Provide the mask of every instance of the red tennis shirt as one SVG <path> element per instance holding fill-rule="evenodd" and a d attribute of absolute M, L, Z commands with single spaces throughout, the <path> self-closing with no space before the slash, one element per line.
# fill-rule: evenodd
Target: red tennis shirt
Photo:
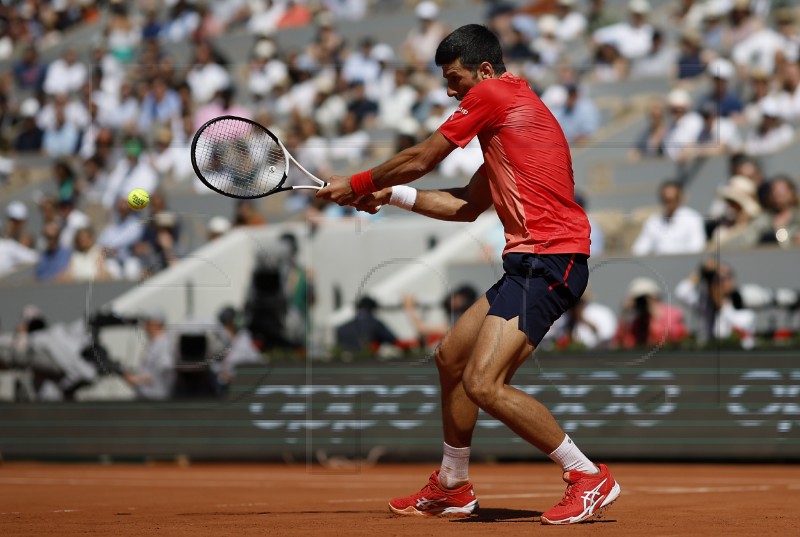
<path fill-rule="evenodd" d="M 468 91 L 455 112 L 438 129 L 444 136 L 462 148 L 477 134 L 483 152 L 484 164 L 479 171 L 488 179 L 495 209 L 504 227 L 506 243 L 503 253 L 518 252 L 545 254 L 579 253 L 589 255 L 590 241 L 590 226 L 585 212 L 574 200 L 574 179 L 569 146 L 557 121 L 524 79 L 505 73 L 498 78 L 483 80 Z"/>

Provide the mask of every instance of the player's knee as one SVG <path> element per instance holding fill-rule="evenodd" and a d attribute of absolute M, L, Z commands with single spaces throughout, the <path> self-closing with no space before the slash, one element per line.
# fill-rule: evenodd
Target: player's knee
<path fill-rule="evenodd" d="M 468 369 L 464 375 L 462 381 L 466 395 L 477 405 L 483 409 L 491 409 L 494 405 L 499 393 L 498 387 L 489 379 L 485 375 L 477 374 Z"/>
<path fill-rule="evenodd" d="M 454 358 L 445 345 L 439 345 L 434 352 L 435 361 L 441 378 L 460 378 L 463 367 L 458 360 Z"/>

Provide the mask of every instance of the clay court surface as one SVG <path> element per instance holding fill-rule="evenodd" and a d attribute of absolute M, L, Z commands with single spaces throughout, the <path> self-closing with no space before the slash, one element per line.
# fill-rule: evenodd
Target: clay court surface
<path fill-rule="evenodd" d="M 450 520 L 390 516 L 385 504 L 388 497 L 418 490 L 436 465 L 384 465 L 330 469 L 315 466 L 257 465 L 107 465 L 7 463 L 0 468 L 0 536 L 144 535 L 197 536 L 299 535 L 338 536 L 362 535 L 371 537 L 408 536 L 490 535 L 494 537 L 547 534 L 636 536 L 797 535 L 800 500 L 800 466 L 611 464 L 623 493 L 602 520 L 570 527 L 540 526 L 538 515 L 560 499 L 563 490 L 556 467 L 551 464 L 518 464 L 474 465 L 471 474 L 481 506 L 480 513 L 466 519 Z"/>

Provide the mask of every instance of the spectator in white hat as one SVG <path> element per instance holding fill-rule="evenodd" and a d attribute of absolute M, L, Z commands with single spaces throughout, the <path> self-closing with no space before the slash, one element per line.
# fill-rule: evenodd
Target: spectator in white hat
<path fill-rule="evenodd" d="M 697 140 L 703 127 L 703 121 L 699 114 L 692 110 L 692 100 L 690 94 L 685 89 L 675 88 L 667 95 L 667 105 L 671 115 L 671 122 L 664 140 L 664 151 L 671 159 L 676 160 L 681 159 L 681 152 Z"/>
<path fill-rule="evenodd" d="M 718 197 L 726 206 L 725 212 L 713 231 L 706 250 L 715 251 L 722 249 L 731 249 L 748 247 L 754 245 L 749 238 L 749 230 L 753 221 L 761 214 L 761 208 L 756 197 L 756 185 L 750 178 L 742 176 L 733 176 L 728 183 L 719 190 Z"/>
<path fill-rule="evenodd" d="M 707 71 L 712 80 L 712 91 L 700 100 L 701 107 L 704 103 L 712 103 L 716 106 L 718 115 L 727 118 L 738 121 L 743 110 L 743 104 L 740 98 L 733 92 L 729 88 L 735 74 L 735 68 L 731 62 L 723 58 L 718 58 L 709 63 Z"/>
<path fill-rule="evenodd" d="M 580 12 L 574 9 L 576 5 L 576 0 L 557 0 L 556 5 L 556 15 L 558 22 L 558 27 L 556 31 L 557 38 L 563 42 L 571 42 L 583 37 L 586 31 L 587 25 L 586 17 Z"/>
<path fill-rule="evenodd" d="M 206 237 L 209 242 L 222 236 L 228 232 L 232 228 L 230 221 L 224 217 L 220 216 L 216 216 L 209 221 L 206 228 L 207 232 Z"/>
<path fill-rule="evenodd" d="M 629 16 L 627 21 L 600 28 L 594 32 L 593 39 L 596 44 L 611 43 L 618 49 L 625 58 L 632 60 L 643 57 L 649 53 L 652 45 L 652 38 L 653 28 L 647 19 L 650 11 L 650 3 L 646 0 L 630 0 L 628 7 Z"/>
<path fill-rule="evenodd" d="M 790 145 L 794 139 L 794 127 L 782 121 L 780 105 L 775 96 L 761 100 L 760 107 L 762 118 L 760 124 L 746 135 L 743 148 L 745 154 L 752 156 L 773 154 Z"/>
<path fill-rule="evenodd" d="M 732 154 L 741 150 L 742 142 L 736 123 L 730 118 L 719 115 L 719 104 L 709 100 L 699 106 L 698 114 L 702 119 L 702 126 L 695 140 L 681 148 L 674 160 L 685 161 L 701 157 L 710 157 L 726 153 Z"/>
<path fill-rule="evenodd" d="M 418 21 L 418 26 L 409 32 L 402 46 L 403 55 L 409 64 L 417 66 L 427 66 L 435 55 L 436 49 L 441 41 L 449 32 L 448 28 L 438 20 L 439 9 L 436 3 L 426 0 L 418 4 L 414 10 Z"/>
<path fill-rule="evenodd" d="M 752 34 L 747 38 L 734 46 L 731 52 L 732 60 L 741 71 L 756 67 L 767 73 L 774 74 L 776 70 L 776 58 L 781 58 L 789 63 L 798 61 L 798 50 L 797 44 L 798 40 L 797 31 L 794 27 L 794 15 L 792 10 L 781 10 L 775 13 L 776 28 L 766 27 Z"/>
<path fill-rule="evenodd" d="M 684 323 L 683 312 L 678 308 L 664 301 L 662 287 L 654 279 L 647 277 L 638 277 L 631 281 L 624 300 L 619 318 L 619 328 L 615 338 L 616 345 L 621 348 L 628 349 L 640 347 L 660 347 L 666 345 L 678 343 L 686 337 L 688 331 Z"/>
<path fill-rule="evenodd" d="M 27 206 L 23 203 L 19 201 L 12 201 L 6 208 L 5 212 L 6 216 L 6 226 L 4 238 L 15 241 L 23 246 L 30 248 L 34 246 L 34 241 L 33 236 L 27 231 L 28 210 Z"/>

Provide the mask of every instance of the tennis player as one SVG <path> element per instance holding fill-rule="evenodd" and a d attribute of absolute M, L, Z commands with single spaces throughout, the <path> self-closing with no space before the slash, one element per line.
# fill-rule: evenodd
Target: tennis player
<path fill-rule="evenodd" d="M 389 500 L 390 511 L 405 515 L 467 516 L 479 506 L 468 472 L 471 441 L 480 407 L 560 465 L 568 488 L 561 502 L 540 516 L 544 524 L 569 524 L 587 520 L 618 497 L 620 489 L 605 465 L 592 463 L 566 434 L 543 404 L 509 384 L 516 370 L 530 356 L 553 322 L 578 301 L 587 286 L 590 226 L 585 212 L 574 200 L 574 183 L 570 149 L 557 121 L 525 81 L 505 71 L 501 46 L 496 36 L 484 26 L 473 24 L 457 28 L 440 43 L 434 59 L 447 82 L 448 94 L 461 104 L 433 135 L 373 169 L 350 176 L 334 176 L 316 196 L 371 212 L 388 203 L 439 220 L 472 221 L 493 204 L 504 228 L 506 243 L 503 253 L 504 276 L 457 321 L 435 353 L 440 378 L 444 444 L 442 467 L 431 475 L 426 486 L 413 495 Z M 431 171 L 456 147 L 463 147 L 477 135 L 485 161 L 465 187 L 442 190 L 417 190 L 406 185 Z"/>

